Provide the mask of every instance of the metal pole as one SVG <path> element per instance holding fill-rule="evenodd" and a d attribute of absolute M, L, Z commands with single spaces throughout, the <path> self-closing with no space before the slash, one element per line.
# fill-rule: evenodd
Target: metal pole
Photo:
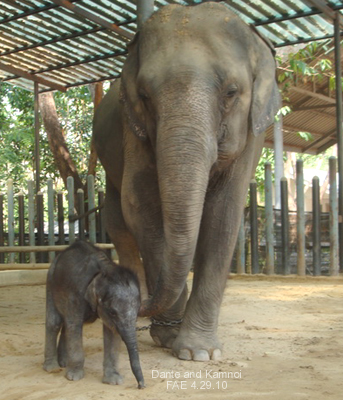
<path fill-rule="evenodd" d="M 274 122 L 274 148 L 275 170 L 275 208 L 280 210 L 281 206 L 281 183 L 280 185 L 281 179 L 284 175 L 283 151 L 283 136 L 282 127 L 283 123 L 282 120 L 282 115 L 278 115 L 279 120 Z"/>
<path fill-rule="evenodd" d="M 339 12 L 337 12 L 334 22 L 334 31 L 335 53 L 335 64 L 336 86 L 336 124 L 337 136 L 338 158 L 338 169 L 339 193 L 338 197 L 339 229 L 339 260 L 340 270 L 343 271 L 343 226 L 342 222 L 343 214 L 343 137 L 342 114 L 342 90 L 341 79 L 342 75 L 341 66 L 341 58 L 340 35 L 340 23 Z"/>
<path fill-rule="evenodd" d="M 36 190 L 37 194 L 40 190 L 40 159 L 39 138 L 39 84 L 36 82 L 34 82 L 34 118 L 35 140 L 35 147 L 34 151 L 35 155 L 35 174 Z"/>
<path fill-rule="evenodd" d="M 303 159 L 298 159 L 296 163 L 296 187 L 297 217 L 297 274 L 303 277 L 306 273 L 305 247 L 305 222 L 304 199 L 304 184 L 303 163 Z"/>
<path fill-rule="evenodd" d="M 272 177 L 271 164 L 266 162 L 265 167 L 265 209 L 266 231 L 266 273 L 269 275 L 274 274 L 274 242 L 273 215 L 272 192 Z"/>
<path fill-rule="evenodd" d="M 151 16 L 154 11 L 154 0 L 137 0 L 137 26 L 138 30 L 140 30 L 147 19 Z"/>

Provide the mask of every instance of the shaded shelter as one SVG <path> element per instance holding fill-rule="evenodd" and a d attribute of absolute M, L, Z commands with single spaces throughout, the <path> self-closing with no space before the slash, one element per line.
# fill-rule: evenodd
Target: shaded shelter
<path fill-rule="evenodd" d="M 0 80 L 31 90 L 35 87 L 37 103 L 38 92 L 57 90 L 66 90 L 71 87 L 119 78 L 127 51 L 127 43 L 133 38 L 137 28 L 137 2 L 140 9 L 139 15 L 144 19 L 154 10 L 169 4 L 196 5 L 202 0 L 158 0 L 152 1 L 134 0 L 19 0 L 15 1 L 3 0 L 0 5 Z M 341 11 L 343 7 L 343 1 L 335 0 L 257 0 L 253 1 L 234 0 L 220 1 L 273 43 L 276 48 L 323 39 L 335 38 L 335 57 L 336 75 L 341 82 L 341 70 L 340 39 L 343 22 Z M 326 88 L 310 88 L 305 85 L 295 85 L 291 94 L 296 112 L 284 122 L 283 131 L 285 147 L 289 149 L 314 153 L 322 151 L 337 141 L 339 157 L 339 213 L 341 222 L 343 213 L 343 152 L 342 129 L 342 96 L 341 85 L 336 85 L 337 89 L 336 94 L 326 92 Z M 300 130 L 310 132 L 315 140 L 311 143 L 302 143 L 296 133 Z M 270 129 L 267 133 L 266 146 L 273 146 L 276 138 Z M 38 147 L 38 120 L 36 126 L 36 142 Z M 341 264 L 343 267 L 343 246 L 341 246 Z M 320 123 L 315 124 L 314 115 L 320 119 Z M 342 243 L 343 237 L 342 222 L 340 224 Z M 36 183 L 39 188 L 39 170 Z M 335 123 L 331 116 L 335 115 Z"/>

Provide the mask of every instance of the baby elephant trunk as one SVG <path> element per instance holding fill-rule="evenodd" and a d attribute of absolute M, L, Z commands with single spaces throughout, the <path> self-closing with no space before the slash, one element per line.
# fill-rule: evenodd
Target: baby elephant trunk
<path fill-rule="evenodd" d="M 144 377 L 141 369 L 137 343 L 135 328 L 133 329 L 122 333 L 122 337 L 123 341 L 124 341 L 128 351 L 130 361 L 131 369 L 138 383 L 138 388 L 141 389 L 145 388 Z"/>

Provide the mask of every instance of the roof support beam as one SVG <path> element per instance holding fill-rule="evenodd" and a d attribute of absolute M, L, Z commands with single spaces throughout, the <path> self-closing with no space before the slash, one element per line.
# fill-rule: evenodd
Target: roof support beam
<path fill-rule="evenodd" d="M 80 16 L 89 20 L 126 38 L 130 40 L 134 37 L 132 34 L 124 30 L 117 25 L 109 22 L 103 18 L 95 15 L 88 11 L 74 4 L 67 0 L 51 0 L 56 4 L 69 10 Z"/>
<path fill-rule="evenodd" d="M 315 7 L 333 21 L 337 18 L 339 19 L 339 24 L 342 28 L 343 26 L 343 20 L 342 16 L 338 13 L 335 12 L 332 8 L 327 5 L 325 1 L 321 0 L 306 0 L 306 2 Z"/>
<path fill-rule="evenodd" d="M 67 91 L 65 87 L 54 83 L 41 77 L 36 76 L 25 71 L 0 62 L 0 69 L 10 73 L 12 73 L 23 78 L 39 83 L 45 86 L 51 87 L 52 89 L 57 90 L 64 92 Z"/>
<path fill-rule="evenodd" d="M 289 89 L 300 94 L 306 95 L 315 98 L 325 101 L 327 103 L 336 104 L 336 100 L 333 98 L 314 92 L 304 89 L 294 86 Z"/>

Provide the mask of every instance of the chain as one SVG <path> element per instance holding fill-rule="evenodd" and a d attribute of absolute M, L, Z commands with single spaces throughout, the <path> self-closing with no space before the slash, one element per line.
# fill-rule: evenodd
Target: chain
<path fill-rule="evenodd" d="M 151 325 L 164 326 L 169 326 L 171 327 L 176 326 L 181 324 L 183 320 L 182 319 L 171 321 L 166 322 L 164 321 L 160 321 L 153 318 L 151 318 L 151 322 L 153 322 L 149 325 L 140 327 L 136 327 L 136 331 L 143 331 L 148 330 L 153 326 Z"/>
<path fill-rule="evenodd" d="M 182 319 L 171 321 L 165 322 L 167 321 L 160 321 L 153 318 L 151 318 L 152 325 L 165 326 L 173 326 L 180 325 L 182 323 L 183 319 Z"/>
<path fill-rule="evenodd" d="M 140 327 L 136 327 L 136 331 L 142 331 L 149 330 L 151 328 L 152 324 L 149 325 Z"/>

